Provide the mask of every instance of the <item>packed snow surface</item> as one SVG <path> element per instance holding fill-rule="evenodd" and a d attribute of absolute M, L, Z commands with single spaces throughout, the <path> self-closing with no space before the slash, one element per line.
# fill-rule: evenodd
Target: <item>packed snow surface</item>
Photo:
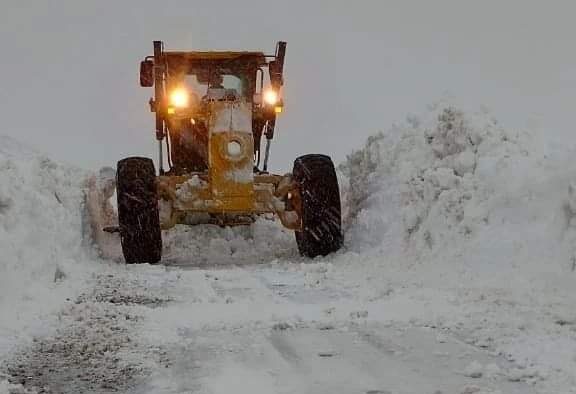
<path fill-rule="evenodd" d="M 485 111 L 466 113 L 442 102 L 422 116 L 414 116 L 372 137 L 338 167 L 344 212 L 346 246 L 340 253 L 310 261 L 298 256 L 292 233 L 265 217 L 250 227 L 223 229 L 214 226 L 178 227 L 164 234 L 164 266 L 127 266 L 96 258 L 82 227 L 85 173 L 55 163 L 9 139 L 0 139 L 0 360 L 0 392 L 39 392 L 234 393 L 576 393 L 576 290 L 576 182 L 572 148 L 548 145 L 544 137 L 531 132 L 504 128 Z M 113 253 L 102 253 L 113 260 Z"/>

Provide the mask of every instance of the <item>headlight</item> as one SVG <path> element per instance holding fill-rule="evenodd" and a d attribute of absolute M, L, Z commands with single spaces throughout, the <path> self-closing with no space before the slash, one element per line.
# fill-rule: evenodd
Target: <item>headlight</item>
<path fill-rule="evenodd" d="M 178 108 L 183 108 L 188 107 L 189 101 L 189 96 L 188 92 L 184 89 L 174 89 L 170 94 L 170 104 L 175 107 Z"/>
<path fill-rule="evenodd" d="M 265 91 L 263 96 L 265 103 L 266 103 L 270 105 L 275 105 L 278 101 L 278 93 L 275 91 L 271 89 L 269 89 Z"/>

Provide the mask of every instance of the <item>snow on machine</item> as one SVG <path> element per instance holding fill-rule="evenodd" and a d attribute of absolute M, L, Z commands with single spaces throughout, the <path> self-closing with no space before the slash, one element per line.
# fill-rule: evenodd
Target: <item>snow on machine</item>
<path fill-rule="evenodd" d="M 118 226 L 104 228 L 109 232 L 119 232 L 123 255 L 127 263 L 158 263 L 162 258 L 162 230 L 167 230 L 178 224 L 214 224 L 222 226 L 250 225 L 258 215 L 274 213 L 285 227 L 294 231 L 299 251 L 304 256 L 313 257 L 337 251 L 342 246 L 341 209 L 338 182 L 331 157 L 318 154 L 303 155 L 295 160 L 292 174 L 276 175 L 268 172 L 270 149 L 277 118 L 283 111 L 282 86 L 286 42 L 278 42 L 274 56 L 259 52 L 198 52 L 166 51 L 162 42 L 154 41 L 154 56 L 148 56 L 140 63 L 140 86 L 154 88 L 154 96 L 149 102 L 151 111 L 155 113 L 156 137 L 158 144 L 158 173 L 152 160 L 144 157 L 131 157 L 118 161 L 116 175 Z M 262 136 L 265 140 L 265 150 L 261 156 Z"/>

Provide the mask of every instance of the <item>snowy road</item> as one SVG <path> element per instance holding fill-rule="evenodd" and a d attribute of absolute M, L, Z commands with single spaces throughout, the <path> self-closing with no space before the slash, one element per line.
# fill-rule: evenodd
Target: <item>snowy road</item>
<path fill-rule="evenodd" d="M 296 270 L 287 263 L 265 267 L 257 266 L 211 271 L 194 270 L 178 272 L 179 279 L 169 291 L 176 301 L 150 310 L 141 332 L 152 343 L 159 342 L 166 353 L 165 368 L 155 368 L 150 377 L 139 384 L 132 392 L 163 393 L 347 393 L 478 393 L 482 392 L 525 393 L 533 392 L 527 385 L 509 381 L 504 371 L 510 368 L 511 364 L 482 350 L 463 343 L 432 328 L 391 321 L 384 323 L 371 320 L 365 305 L 357 304 L 351 295 L 320 280 L 310 283 L 310 272 L 315 279 L 322 274 L 322 266 Z"/>
<path fill-rule="evenodd" d="M 81 297 L 59 316 L 60 325 L 55 336 L 38 340 L 35 345 L 15 358 L 9 371 L 28 387 L 45 388 L 45 393 L 94 393 L 117 392 L 146 393 L 363 393 L 532 393 L 532 388 L 524 383 L 511 381 L 508 371 L 514 369 L 511 363 L 480 348 L 469 345 L 453 337 L 445 330 L 415 323 L 370 317 L 371 311 L 384 306 L 377 301 L 360 304 L 352 288 L 342 289 L 325 279 L 325 264 L 276 263 L 272 264 L 208 270 L 177 267 L 110 267 L 111 273 L 97 277 L 95 288 Z"/>

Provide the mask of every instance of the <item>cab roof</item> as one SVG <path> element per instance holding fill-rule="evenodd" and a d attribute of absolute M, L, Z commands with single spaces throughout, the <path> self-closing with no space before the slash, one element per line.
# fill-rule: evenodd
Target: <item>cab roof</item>
<path fill-rule="evenodd" d="M 163 54 L 168 57 L 169 61 L 171 60 L 183 62 L 192 61 L 232 61 L 240 59 L 251 60 L 261 64 L 266 64 L 266 57 L 263 52 L 249 51 L 191 51 L 187 52 L 181 51 L 167 51 Z"/>

